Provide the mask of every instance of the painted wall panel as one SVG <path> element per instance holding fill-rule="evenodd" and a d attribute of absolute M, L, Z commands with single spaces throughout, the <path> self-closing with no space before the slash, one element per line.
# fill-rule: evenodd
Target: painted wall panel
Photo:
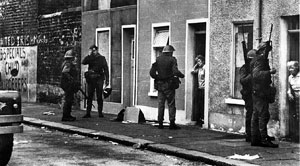
<path fill-rule="evenodd" d="M 37 73 L 37 46 L 33 46 L 31 47 L 0 47 L 0 63 L 1 81 L 0 88 L 3 90 L 17 90 L 21 92 L 22 100 L 26 102 L 36 102 L 36 95 Z M 17 77 L 12 77 L 10 73 L 12 69 L 16 69 L 19 71 Z"/>

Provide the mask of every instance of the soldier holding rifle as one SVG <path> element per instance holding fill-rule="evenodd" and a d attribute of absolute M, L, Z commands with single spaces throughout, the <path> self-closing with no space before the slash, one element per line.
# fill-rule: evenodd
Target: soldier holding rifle
<path fill-rule="evenodd" d="M 274 101 L 276 90 L 274 87 L 271 87 L 272 80 L 271 79 L 271 75 L 275 74 L 277 70 L 270 68 L 269 63 L 268 55 L 272 48 L 271 41 L 269 37 L 269 41 L 264 42 L 260 43 L 257 49 L 257 54 L 255 58 L 250 62 L 250 67 L 252 78 L 252 91 L 253 107 L 253 111 L 251 125 L 251 146 L 257 146 L 277 148 L 278 144 L 271 143 L 271 140 L 274 140 L 274 137 L 269 137 L 267 133 L 267 125 L 270 117 L 269 108 L 269 103 L 275 102 Z M 271 25 L 270 37 L 271 37 L 272 27 Z"/>

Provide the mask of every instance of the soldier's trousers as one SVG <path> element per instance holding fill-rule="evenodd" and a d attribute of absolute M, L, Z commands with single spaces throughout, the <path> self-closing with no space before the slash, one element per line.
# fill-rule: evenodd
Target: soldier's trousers
<path fill-rule="evenodd" d="M 253 99 L 253 111 L 251 125 L 251 132 L 252 136 L 251 138 L 251 142 L 258 142 L 262 140 L 266 140 L 268 135 L 267 132 L 267 125 L 269 121 L 270 117 L 269 109 L 269 105 L 268 101 L 264 98 L 259 97 L 255 95 L 252 95 Z"/>
<path fill-rule="evenodd" d="M 167 90 L 158 91 L 158 122 L 161 123 L 164 121 L 164 116 L 165 104 L 166 100 L 168 105 L 169 111 L 169 121 L 171 122 L 175 122 L 176 111 L 175 102 L 175 88 L 174 90 L 166 89 Z"/>
<path fill-rule="evenodd" d="M 65 91 L 64 97 L 63 110 L 63 117 L 70 117 L 71 115 L 72 106 L 74 98 L 74 92 L 70 91 L 71 92 Z"/>
<path fill-rule="evenodd" d="M 89 114 L 91 111 L 92 107 L 92 103 L 95 90 L 96 90 L 96 94 L 98 107 L 98 113 L 102 113 L 103 107 L 103 96 L 102 98 L 103 90 L 103 84 L 104 80 L 103 79 L 99 79 L 97 80 L 91 80 L 90 84 L 89 82 L 88 85 L 88 91 L 87 108 L 87 113 Z"/>
<path fill-rule="evenodd" d="M 245 120 L 246 136 L 247 138 L 251 139 L 251 125 L 253 110 L 253 103 L 252 96 L 248 97 L 245 101 L 246 116 Z"/>

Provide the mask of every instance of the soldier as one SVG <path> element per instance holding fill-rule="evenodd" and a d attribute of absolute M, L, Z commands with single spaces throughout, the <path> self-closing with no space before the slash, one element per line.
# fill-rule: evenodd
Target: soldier
<path fill-rule="evenodd" d="M 278 144 L 271 143 L 271 141 L 274 137 L 269 138 L 267 134 L 267 125 L 270 117 L 269 108 L 269 104 L 271 99 L 269 94 L 270 94 L 272 80 L 271 79 L 271 75 L 276 73 L 276 69 L 270 69 L 268 57 L 268 53 L 272 48 L 269 41 L 263 42 L 258 46 L 257 57 L 252 60 L 250 64 L 251 68 L 252 80 L 252 85 L 253 111 L 251 125 L 251 132 L 252 136 L 251 141 L 251 146 L 258 146 L 278 148 Z"/>
<path fill-rule="evenodd" d="M 85 76 L 88 86 L 88 93 L 87 106 L 86 115 L 83 116 L 83 118 L 90 118 L 91 116 L 90 111 L 91 113 L 92 105 L 92 101 L 94 94 L 95 89 L 96 91 L 97 100 L 98 106 L 98 116 L 100 117 L 104 117 L 102 112 L 103 110 L 103 96 L 102 98 L 104 79 L 105 81 L 105 86 L 109 86 L 109 75 L 107 62 L 104 56 L 100 55 L 98 52 L 98 47 L 94 45 L 92 45 L 89 49 L 89 55 L 84 58 L 82 62 L 83 65 L 88 65 L 88 70 L 85 74 Z"/>
<path fill-rule="evenodd" d="M 64 91 L 64 97 L 63 112 L 62 121 L 74 121 L 77 119 L 71 115 L 72 106 L 74 98 L 74 94 L 79 90 L 80 85 L 76 80 L 77 76 L 78 78 L 78 73 L 75 64 L 76 64 L 75 60 L 76 61 L 73 50 L 68 50 L 65 54 L 64 58 L 65 60 L 62 65 L 61 87 Z"/>
<path fill-rule="evenodd" d="M 158 120 L 159 124 L 158 128 L 163 130 L 164 112 L 166 99 L 168 104 L 169 110 L 169 118 L 170 124 L 169 129 L 173 130 L 177 129 L 181 128 L 175 124 L 176 109 L 175 102 L 175 88 L 172 87 L 171 82 L 172 78 L 175 76 L 182 78 L 184 78 L 184 74 L 181 73 L 178 69 L 177 62 L 176 58 L 171 55 L 173 55 L 173 51 L 175 51 L 174 47 L 170 45 L 168 45 L 163 48 L 162 55 L 158 57 L 157 58 L 150 71 L 150 76 L 155 79 L 155 87 L 158 91 Z"/>
<path fill-rule="evenodd" d="M 240 82 L 242 86 L 241 95 L 242 93 L 242 98 L 245 102 L 246 116 L 245 120 L 246 136 L 246 142 L 251 142 L 251 121 L 253 110 L 252 90 L 252 82 L 251 84 L 252 79 L 250 71 L 250 68 L 249 63 L 256 55 L 257 50 L 255 49 L 251 49 L 247 54 L 246 64 L 243 65 L 240 69 Z"/>

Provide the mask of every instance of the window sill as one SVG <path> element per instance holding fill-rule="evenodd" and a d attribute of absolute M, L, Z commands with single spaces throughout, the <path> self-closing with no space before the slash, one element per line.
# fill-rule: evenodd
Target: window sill
<path fill-rule="evenodd" d="M 226 97 L 225 102 L 226 104 L 235 105 L 240 105 L 244 106 L 245 104 L 244 100 L 241 99 L 227 98 Z"/>
<path fill-rule="evenodd" d="M 158 95 L 157 91 L 155 92 L 148 92 L 148 96 L 151 97 L 157 97 Z"/>

